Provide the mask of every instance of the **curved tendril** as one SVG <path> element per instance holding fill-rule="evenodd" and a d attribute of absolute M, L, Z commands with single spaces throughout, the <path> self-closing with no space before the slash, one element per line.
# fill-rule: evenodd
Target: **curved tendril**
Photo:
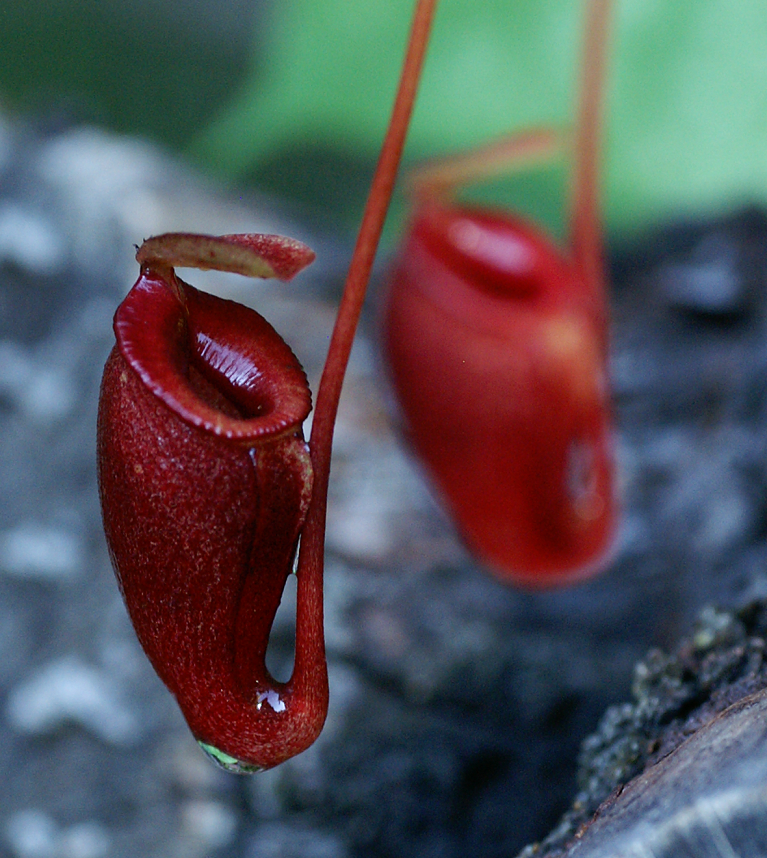
<path fill-rule="evenodd" d="M 437 0 L 418 0 L 411 28 L 407 50 L 389 124 L 372 182 L 349 269 L 318 391 L 309 445 L 314 473 L 314 488 L 299 550 L 295 681 L 310 689 L 309 675 L 317 675 L 325 670 L 322 628 L 322 586 L 327 496 L 333 431 L 343 381 L 377 248 L 397 174 L 415 98 Z"/>
<path fill-rule="evenodd" d="M 570 142 L 569 132 L 555 127 L 541 126 L 499 138 L 472 150 L 445 157 L 417 168 L 408 176 L 408 190 L 417 201 L 452 195 L 455 191 L 468 184 L 496 177 L 501 172 L 520 171 L 528 167 L 551 159 L 565 151 Z"/>
<path fill-rule="evenodd" d="M 585 283 L 591 284 L 595 290 L 595 297 L 601 301 L 604 288 L 603 261 L 603 243 L 600 206 L 600 171 L 602 112 L 604 97 L 605 68 L 607 59 L 609 16 L 611 9 L 611 0 L 590 0 L 586 6 L 585 39 L 583 48 L 580 99 L 575 134 L 575 164 L 572 179 L 572 202 L 570 243 L 574 262 L 581 271 Z"/>

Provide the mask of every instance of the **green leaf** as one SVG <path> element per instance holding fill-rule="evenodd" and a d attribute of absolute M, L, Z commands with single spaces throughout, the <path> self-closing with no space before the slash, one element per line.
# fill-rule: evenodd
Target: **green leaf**
<path fill-rule="evenodd" d="M 767 200 L 767 4 L 754 0 L 678 0 L 674 4 L 647 0 L 616 0 L 605 148 L 605 192 L 608 226 L 623 231 L 660 219 Z M 239 180 L 291 146 L 359 151 L 374 159 L 388 117 L 412 8 L 412 0 L 282 0 L 274 5 L 272 26 L 249 78 L 191 148 L 196 157 L 225 176 Z M 570 122 L 575 101 L 581 32 L 581 4 L 559 0 L 441 0 L 407 152 L 411 158 L 436 157 L 533 124 Z M 528 182 L 525 190 L 508 198 L 520 206 L 535 205 L 536 182 Z"/>

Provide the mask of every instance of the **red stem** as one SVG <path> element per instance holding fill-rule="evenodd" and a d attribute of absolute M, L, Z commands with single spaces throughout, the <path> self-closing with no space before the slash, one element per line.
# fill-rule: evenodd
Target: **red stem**
<path fill-rule="evenodd" d="M 593 286 L 596 296 L 600 298 L 604 287 L 603 260 L 603 240 L 601 222 L 600 185 L 601 132 L 608 30 L 611 0 L 590 0 L 586 7 L 585 36 L 582 58 L 582 75 L 575 144 L 575 163 L 572 184 L 571 246 L 575 264 L 581 269 L 585 283 Z"/>
<path fill-rule="evenodd" d="M 567 136 L 559 129 L 547 126 L 541 126 L 520 132 L 516 132 L 475 148 L 467 152 L 446 156 L 414 170 L 409 177 L 410 191 L 414 197 L 424 200 L 437 197 L 451 195 L 467 184 L 494 177 L 501 171 L 521 170 L 530 165 L 547 160 L 560 153 L 570 142 Z"/>
<path fill-rule="evenodd" d="M 437 0 L 417 0 L 405 59 L 389 124 L 370 189 L 338 312 L 317 396 L 310 439 L 310 449 L 314 473 L 312 500 L 302 533 L 298 569 L 296 652 L 293 689 L 300 694 L 312 694 L 313 683 L 322 678 L 325 669 L 322 627 L 322 581 L 327 497 L 333 432 L 342 385 L 377 248 L 397 174 L 425 54 L 432 20 Z"/>

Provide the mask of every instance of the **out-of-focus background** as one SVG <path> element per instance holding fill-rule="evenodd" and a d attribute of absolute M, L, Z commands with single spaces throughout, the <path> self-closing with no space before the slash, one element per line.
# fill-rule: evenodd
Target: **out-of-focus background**
<path fill-rule="evenodd" d="M 0 61 L 0 96 L 7 109 L 69 120 L 80 118 L 123 133 L 138 133 L 193 159 L 204 170 L 239 184 L 246 182 L 353 217 L 385 124 L 412 5 L 410 0 L 348 2 L 344 0 L 234 0 L 224 3 L 147 0 L 133 4 L 51 0 L 32 14 L 21 0 L 8 0 L 1 9 L 4 47 Z M 767 61 L 762 50 L 767 21 L 763 5 L 751 0 L 732 6 L 723 0 L 683 1 L 668 9 L 650 0 L 616 1 L 606 160 L 606 216 L 613 231 L 625 231 L 665 218 L 763 200 L 767 194 L 767 172 L 760 144 L 767 132 Z M 410 138 L 409 158 L 422 158 L 470 146 L 518 128 L 541 123 L 567 124 L 572 116 L 580 42 L 581 4 L 546 0 L 523 0 L 510 8 L 507 0 L 488 0 L 478 8 L 468 0 L 442 0 Z M 547 193 L 563 178 L 561 167 L 519 179 L 508 189 L 550 220 L 556 218 L 557 196 Z"/>
<path fill-rule="evenodd" d="M 327 616 L 332 702 L 328 726 L 314 748 L 277 770 L 247 780 L 218 772 L 203 758 L 135 641 L 111 573 L 100 525 L 93 458 L 99 371 L 111 345 L 111 314 L 136 277 L 132 246 L 148 235 L 168 230 L 285 232 L 310 242 L 318 262 L 287 287 L 193 274 L 193 282 L 256 306 L 291 343 L 316 386 L 353 233 L 387 116 L 410 14 L 409 0 L 300 0 L 131 4 L 4 0 L 0 12 L 0 714 L 1 746 L 0 855 L 27 858 L 214 856 L 284 858 L 509 856 L 546 834 L 576 794 L 577 750 L 608 705 L 629 697 L 634 662 L 651 646 L 672 647 L 707 602 L 734 606 L 767 593 L 764 537 L 767 488 L 767 218 L 767 10 L 758 2 L 617 0 L 607 114 L 605 195 L 612 261 L 613 383 L 624 516 L 615 559 L 606 575 L 568 591 L 520 593 L 490 577 L 468 557 L 399 440 L 376 348 L 373 299 L 352 360 L 337 433 L 328 537 Z M 442 0 L 408 151 L 408 162 L 460 149 L 531 123 L 567 123 L 573 114 L 581 20 L 579 4 L 548 0 Z M 513 205 L 562 232 L 567 170 L 561 161 L 471 192 Z M 291 659 L 290 610 L 278 615 L 272 656 L 278 673 Z M 407 204 L 399 194 L 373 291 L 379 286 Z"/>

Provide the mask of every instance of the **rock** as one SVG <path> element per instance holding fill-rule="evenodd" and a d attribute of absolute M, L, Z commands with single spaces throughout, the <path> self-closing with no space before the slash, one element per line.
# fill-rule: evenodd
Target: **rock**
<path fill-rule="evenodd" d="M 572 807 L 547 839 L 520 852 L 520 858 L 599 858 L 619 854 L 665 856 L 687 855 L 706 856 L 761 854 L 767 826 L 765 776 L 767 769 L 767 660 L 767 602 L 755 602 L 735 613 L 705 609 L 693 633 L 670 656 L 654 649 L 635 669 L 632 702 L 609 708 L 598 729 L 582 746 L 578 778 L 579 790 Z"/>
<path fill-rule="evenodd" d="M 112 845 L 109 837 L 104 828 L 97 823 L 88 821 L 78 823 L 63 829 L 45 813 L 35 810 L 26 810 L 15 814 L 9 821 L 6 828 L 6 839 L 14 858 L 106 858 L 110 853 Z"/>
<path fill-rule="evenodd" d="M 79 540 L 75 534 L 62 529 L 40 526 L 31 522 L 22 524 L 0 534 L 0 571 L 13 576 L 55 580 L 66 582 L 75 578 L 82 572 L 82 551 Z"/>
<path fill-rule="evenodd" d="M 747 696 L 714 717 L 674 750 L 625 786 L 602 806 L 594 820 L 578 833 L 576 840 L 564 854 L 573 858 L 608 858 L 615 855 L 650 855 L 665 858 L 687 855 L 703 858 L 762 854 L 767 837 L 767 787 L 764 782 L 767 777 L 767 692 L 763 690 Z"/>
<path fill-rule="evenodd" d="M 68 723 L 73 722 L 91 731 L 102 740 L 120 745 L 131 744 L 140 737 L 141 728 L 137 720 L 131 716 L 119 699 L 119 692 L 109 677 L 83 663 L 75 657 L 66 657 L 41 669 L 22 684 L 11 690 L 6 710 L 10 724 L 18 730 L 27 733 L 52 733 Z"/>

